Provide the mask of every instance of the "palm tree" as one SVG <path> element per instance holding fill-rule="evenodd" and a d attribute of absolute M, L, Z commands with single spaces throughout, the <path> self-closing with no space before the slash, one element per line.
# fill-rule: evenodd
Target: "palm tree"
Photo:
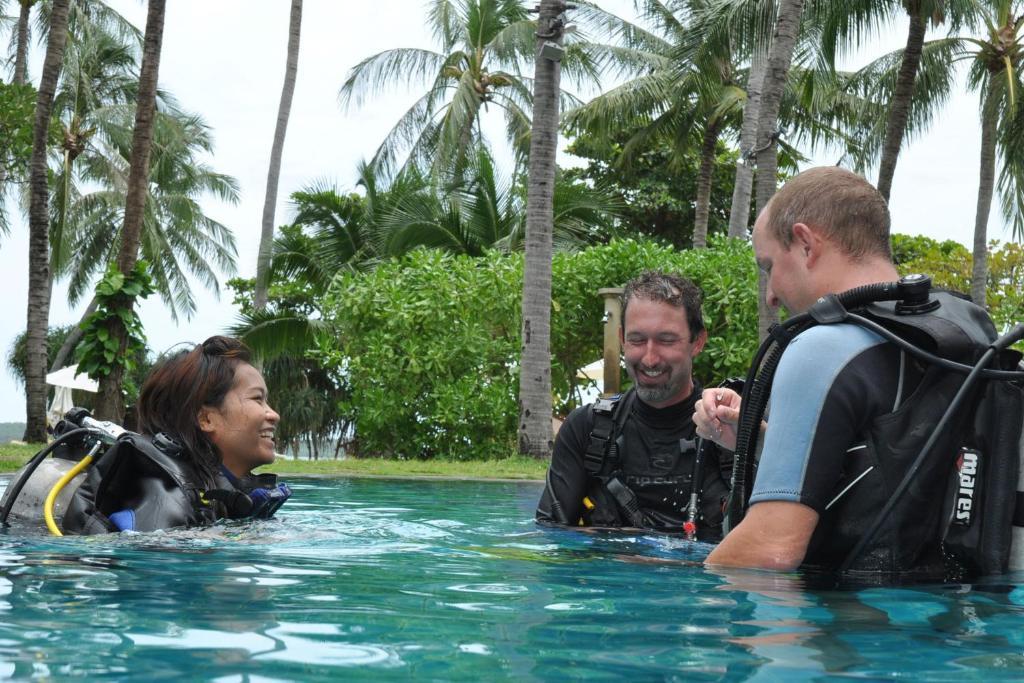
<path fill-rule="evenodd" d="M 206 194 L 233 203 L 238 199 L 236 180 L 213 170 L 198 157 L 213 152 L 209 127 L 199 117 L 171 108 L 155 112 L 148 192 L 140 240 L 141 255 L 149 262 L 154 283 L 173 320 L 196 312 L 189 273 L 213 292 L 220 290 L 216 270 L 231 274 L 235 271 L 236 241 L 228 228 L 205 214 L 198 200 Z M 134 116 L 133 106 L 108 111 L 104 121 L 109 134 L 102 148 L 89 147 L 80 158 L 78 181 L 91 187 L 83 193 L 75 183 L 70 185 L 66 231 L 76 248 L 63 250 L 57 273 L 68 277 L 68 300 L 73 305 L 91 290 L 92 281 L 115 256 L 124 219 L 129 168 L 131 127 Z"/>
<path fill-rule="evenodd" d="M 30 442 L 42 442 L 46 439 L 45 426 L 46 391 L 45 380 L 47 353 L 46 339 L 50 302 L 51 284 L 49 262 L 49 223 L 47 162 L 47 143 L 52 105 L 67 36 L 67 25 L 70 0 L 54 0 L 50 17 L 49 36 L 37 99 L 32 157 L 30 165 L 29 258 L 29 279 L 27 313 L 26 391 L 26 428 L 23 440 Z"/>
<path fill-rule="evenodd" d="M 748 162 L 753 159 L 757 168 L 756 206 L 759 213 L 777 189 L 777 181 L 780 109 L 790 76 L 790 67 L 800 34 L 804 1 L 800 0 L 779 0 L 778 4 L 751 2 L 733 3 L 720 1 L 710 2 L 702 8 L 695 23 L 694 33 L 701 43 L 715 44 L 734 36 L 750 49 L 752 64 L 748 78 L 748 95 L 744 109 L 740 140 L 743 162 L 737 165 L 729 235 L 745 236 L 749 212 L 749 196 L 752 170 Z M 759 323 L 762 339 L 778 315 L 760 296 L 759 301 Z M 764 39 L 770 25 L 772 36 L 769 44 Z M 759 285 L 762 294 L 766 291 L 763 275 Z M 773 20 L 769 20 L 771 10 L 775 10 Z"/>
<path fill-rule="evenodd" d="M 13 80 L 14 84 L 25 84 L 27 80 L 27 61 L 29 34 L 29 23 L 31 7 L 38 0 L 19 0 L 19 16 L 17 25 L 16 52 Z"/>
<path fill-rule="evenodd" d="M 154 116 L 156 109 L 156 94 L 164 21 L 166 0 L 149 0 L 141 66 L 134 132 L 132 142 L 131 162 L 121 246 L 117 261 L 118 270 L 126 276 L 133 272 L 137 260 L 148 187 L 149 171 Z M 118 422 L 122 421 L 124 410 L 121 386 L 124 370 L 119 364 L 114 364 L 111 373 L 101 378 L 97 401 L 97 415 Z M 118 342 L 122 356 L 127 346 L 127 329 L 118 317 L 112 317 L 110 327 L 111 338 Z M 134 298 L 128 296 L 120 308 L 130 310 L 134 304 Z"/>
<path fill-rule="evenodd" d="M 739 70 L 728 39 L 717 43 L 698 41 L 690 32 L 689 18 L 708 4 L 703 0 L 665 3 L 660 0 L 645 0 L 641 17 L 655 24 L 657 34 L 633 28 L 631 44 L 613 54 L 621 69 L 630 68 L 635 77 L 567 114 L 565 121 L 569 127 L 586 129 L 595 134 L 609 135 L 635 120 L 640 123 L 625 146 L 621 163 L 627 165 L 654 141 L 663 140 L 682 158 L 688 148 L 700 147 L 700 164 L 696 186 L 695 218 L 692 243 L 697 249 L 706 246 L 712 180 L 718 140 L 733 122 L 746 95 L 733 79 Z M 691 44 L 699 44 L 692 54 L 688 51 Z"/>
<path fill-rule="evenodd" d="M 392 177 L 400 166 L 411 164 L 431 168 L 430 178 L 441 179 L 459 176 L 467 161 L 467 150 L 474 150 L 481 139 L 480 116 L 493 104 L 504 114 L 510 143 L 520 162 L 527 158 L 530 141 L 531 80 L 519 74 L 520 67 L 534 56 L 536 27 L 520 0 L 431 0 L 427 23 L 442 51 L 406 48 L 390 49 L 367 58 L 353 68 L 338 93 L 343 107 L 358 106 L 367 98 L 401 83 L 411 86 L 428 80 L 427 91 L 406 111 L 381 144 L 371 162 L 382 177 Z M 564 63 L 568 74 L 579 80 L 597 78 L 597 70 L 586 46 L 579 43 L 568 48 Z M 562 96 L 569 105 L 579 104 L 576 98 L 563 92 Z"/>
<path fill-rule="evenodd" d="M 553 439 L 551 423 L 552 410 L 550 334 L 553 195 L 558 137 L 560 64 L 566 5 L 563 0 L 541 0 L 538 11 L 533 102 L 534 107 L 529 158 L 526 237 L 523 281 L 519 408 L 519 451 L 540 458 L 550 457 Z"/>
<path fill-rule="evenodd" d="M 269 269 L 275 223 L 275 214 L 283 148 L 296 80 L 302 12 L 302 0 L 292 0 L 290 17 L 285 78 L 282 90 L 271 153 L 262 223 L 261 235 L 257 260 L 255 297 L 255 310 L 261 310 L 266 304 Z"/>
<path fill-rule="evenodd" d="M 1019 0 L 994 0 L 991 4 L 974 1 L 955 4 L 947 2 L 947 8 L 956 11 L 954 24 L 971 19 L 979 21 L 984 25 L 986 37 L 952 37 L 924 42 L 921 48 L 921 59 L 910 117 L 910 126 L 923 128 L 951 89 L 953 68 L 958 61 L 970 60 L 969 85 L 981 93 L 982 141 L 980 159 L 979 190 L 976 210 L 971 288 L 972 299 L 984 306 L 987 275 L 987 225 L 995 189 L 997 166 L 1001 166 L 998 183 L 1004 217 L 1011 222 L 1018 237 L 1024 233 L 1024 160 L 1020 147 L 1022 108 L 1016 95 L 1020 88 L 1020 69 L 1024 39 L 1021 34 L 1021 18 L 1014 14 L 1021 11 Z M 895 53 L 877 59 L 858 74 L 858 87 L 865 88 L 864 83 L 886 86 L 897 81 L 901 54 Z"/>
<path fill-rule="evenodd" d="M 756 143 L 756 205 L 758 213 L 762 212 L 777 189 L 778 157 L 778 114 L 800 28 L 803 0 L 780 0 L 774 34 L 767 54 L 758 110 L 758 121 Z M 778 320 L 778 312 L 766 300 L 766 279 L 763 271 L 759 271 L 759 339 L 766 338 L 770 326 Z"/>
<path fill-rule="evenodd" d="M 63 155 L 52 173 L 54 193 L 51 238 L 51 262 L 54 279 L 69 278 L 68 299 L 73 306 L 91 291 L 94 280 L 116 256 L 125 207 L 138 81 L 135 54 L 118 40 L 101 32 L 71 45 L 67 52 L 63 76 L 54 102 L 62 132 Z M 235 180 L 211 170 L 198 156 L 213 153 L 210 131 L 200 117 L 183 112 L 170 94 L 159 92 L 155 116 L 149 192 L 143 218 L 141 253 L 150 265 L 156 287 L 175 321 L 182 314 L 190 317 L 195 308 L 188 272 L 216 293 L 220 289 L 213 263 L 229 275 L 235 270 L 235 242 L 229 229 L 206 216 L 197 200 L 207 193 L 232 202 L 238 201 Z M 81 336 L 82 330 L 76 326 L 55 357 L 51 369 L 61 368 Z M 92 302 L 83 316 L 83 322 L 96 309 Z"/>
<path fill-rule="evenodd" d="M 136 63 L 132 49 L 107 33 L 94 33 L 88 39 L 73 41 L 66 51 L 63 70 L 54 99 L 54 117 L 60 122 L 62 150 L 59 169 L 55 170 L 54 201 L 51 216 L 51 264 L 55 279 L 61 276 L 71 243 L 66 238 L 68 212 L 75 192 L 76 161 L 85 153 L 83 161 L 89 162 L 90 152 L 109 138 L 110 119 L 135 99 L 138 80 L 131 74 Z"/>
<path fill-rule="evenodd" d="M 986 300 L 987 268 L 987 227 L 995 184 L 997 157 L 1001 157 L 1002 172 L 999 185 L 1003 196 L 1004 215 L 1013 220 L 1016 234 L 1021 234 L 1024 204 L 1024 154 L 1020 150 L 1019 126 L 1024 108 L 1018 95 L 1023 85 L 1020 70 L 1024 61 L 1024 5 L 1018 0 L 995 0 L 991 15 L 985 17 L 986 38 L 962 38 L 968 56 L 972 61 L 968 79 L 971 87 L 981 91 L 981 130 L 980 175 L 973 247 L 973 263 L 971 281 L 971 296 L 975 303 L 984 307 Z"/>
<path fill-rule="evenodd" d="M 769 45 L 776 18 L 776 2 L 721 0 L 703 2 L 693 13 L 690 29 L 678 52 L 682 59 L 697 63 L 695 57 L 703 51 L 719 52 L 724 49 L 739 57 L 750 56 L 739 136 L 740 161 L 737 165 L 730 213 L 728 234 L 732 237 L 747 237 L 750 206 L 754 180 L 753 165 L 758 134 L 759 113 Z"/>
<path fill-rule="evenodd" d="M 87 41 L 102 34 L 135 44 L 141 42 L 141 35 L 136 28 L 119 13 L 100 0 L 70 0 L 67 26 L 68 40 L 73 46 L 79 40 Z M 51 21 L 52 1 L 28 0 L 17 0 L 19 7 L 19 14 L 13 39 L 14 45 L 14 68 L 13 83 L 23 84 L 28 82 L 27 59 L 31 34 L 30 19 L 32 6 L 38 6 L 37 21 L 37 31 L 41 39 L 46 39 Z"/>
<path fill-rule="evenodd" d="M 777 188 L 778 148 L 778 134 L 779 112 L 788 77 L 793 54 L 800 31 L 803 0 L 780 0 L 774 33 L 767 55 L 758 110 L 758 133 L 755 144 L 757 175 L 756 209 L 761 212 Z"/>
<path fill-rule="evenodd" d="M 890 90 L 887 99 L 889 103 L 880 136 L 881 152 L 877 188 L 888 202 L 900 148 L 905 135 L 919 126 L 913 126 L 914 109 L 923 106 L 920 89 L 916 82 L 921 69 L 926 32 L 930 22 L 934 27 L 948 21 L 951 30 L 958 30 L 976 9 L 975 0 L 860 0 L 846 3 L 812 2 L 812 20 L 824 24 L 822 35 L 823 50 L 827 61 L 833 65 L 838 44 L 848 44 L 875 27 L 890 24 L 897 14 L 904 14 L 908 20 L 906 46 L 897 54 L 899 65 L 892 83 L 886 85 Z"/>

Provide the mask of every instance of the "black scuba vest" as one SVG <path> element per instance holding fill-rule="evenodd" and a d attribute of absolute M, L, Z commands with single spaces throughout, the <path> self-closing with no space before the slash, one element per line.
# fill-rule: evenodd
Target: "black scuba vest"
<path fill-rule="evenodd" d="M 63 517 L 62 526 L 66 533 L 83 535 L 116 532 L 125 527 L 110 518 L 120 521 L 126 513 L 131 518 L 131 530 L 143 531 L 208 525 L 223 517 L 239 518 L 248 516 L 252 505 L 246 495 L 247 488 L 271 488 L 276 485 L 276 476 L 271 474 L 253 475 L 235 485 L 221 473 L 217 474 L 213 487 L 204 487 L 198 470 L 178 444 L 160 435 L 154 439 L 127 431 L 92 465 L 85 480 L 74 494 Z"/>
<path fill-rule="evenodd" d="M 1006 381 L 982 380 L 936 444 L 871 541 L 852 566 L 852 570 L 934 579 L 1005 571 L 1009 555 L 1011 527 L 1017 483 L 1024 396 L 1019 385 Z M 841 563 L 893 494 L 965 380 L 965 376 L 934 365 L 926 365 L 913 393 L 893 412 L 876 417 L 862 436 L 866 448 L 853 451 L 847 456 L 837 489 L 838 503 L 823 513 L 808 547 L 805 565 L 834 569 Z M 863 315 L 934 355 L 973 366 L 996 337 L 995 327 L 984 310 L 969 301 L 946 292 L 932 292 L 942 306 L 932 312 L 913 315 L 897 315 L 892 302 L 871 304 L 861 311 Z M 1013 370 L 1021 355 L 1008 350 L 993 367 Z"/>
<path fill-rule="evenodd" d="M 677 440 L 672 453 L 652 458 L 645 445 L 624 441 L 625 433 L 632 422 L 631 418 L 636 398 L 635 389 L 624 394 L 600 400 L 591 406 L 593 425 L 584 459 L 584 464 L 589 480 L 582 518 L 584 525 L 612 527 L 629 526 L 681 533 L 687 517 L 687 506 L 694 483 L 693 478 L 697 445 L 696 434 Z M 722 502 L 728 494 L 728 488 L 721 478 L 717 450 L 704 465 L 699 484 L 702 491 L 698 522 L 698 539 L 716 541 L 721 538 Z M 649 461 L 641 465 L 634 456 L 628 466 L 624 467 L 622 450 L 626 448 L 641 448 Z"/>

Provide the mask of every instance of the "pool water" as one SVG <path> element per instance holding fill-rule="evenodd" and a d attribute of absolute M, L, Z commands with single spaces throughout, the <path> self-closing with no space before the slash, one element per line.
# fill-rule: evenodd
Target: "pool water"
<path fill-rule="evenodd" d="M 541 486 L 527 483 L 302 478 L 291 481 L 295 494 L 274 520 L 227 525 L 205 530 L 55 539 L 11 529 L 0 535 L 0 677 L 58 679 L 260 681 L 372 680 L 677 680 L 776 681 L 836 679 L 1011 680 L 1024 678 L 1024 575 L 1008 576 L 978 584 L 819 592 L 802 586 L 799 578 L 757 572 L 711 573 L 698 564 L 711 547 L 664 536 L 580 532 L 537 527 L 532 516 Z"/>

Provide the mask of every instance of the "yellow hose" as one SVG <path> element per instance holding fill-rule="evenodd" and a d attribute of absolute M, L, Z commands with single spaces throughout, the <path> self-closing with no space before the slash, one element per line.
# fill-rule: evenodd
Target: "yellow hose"
<path fill-rule="evenodd" d="M 97 450 L 95 447 L 90 453 L 83 457 L 81 461 L 59 479 L 50 491 L 47 496 L 44 503 L 44 517 L 46 525 L 53 536 L 63 536 L 54 519 L 53 510 L 57 496 L 67 484 L 71 480 L 91 463 L 93 459 L 93 455 Z"/>

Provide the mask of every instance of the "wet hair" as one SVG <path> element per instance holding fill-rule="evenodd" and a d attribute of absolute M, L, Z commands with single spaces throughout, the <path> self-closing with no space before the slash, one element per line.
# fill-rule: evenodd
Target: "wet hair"
<path fill-rule="evenodd" d="M 851 258 L 858 259 L 868 256 L 878 256 L 891 259 L 890 236 L 890 216 L 885 199 L 866 179 L 848 170 L 837 167 L 820 167 L 807 170 L 788 181 L 772 198 L 767 206 L 767 226 L 771 235 L 787 250 L 793 242 L 793 224 L 803 223 L 826 237 Z"/>
<path fill-rule="evenodd" d="M 179 442 L 210 485 L 221 465 L 220 452 L 198 424 L 199 411 L 204 407 L 220 407 L 234 383 L 235 372 L 239 365 L 250 362 L 252 356 L 247 346 L 238 339 L 222 336 L 213 336 L 193 348 L 180 350 L 166 357 L 156 365 L 147 377 L 141 389 L 137 407 L 140 432 L 150 436 L 163 433 Z"/>
<path fill-rule="evenodd" d="M 702 316 L 702 295 L 698 287 L 688 278 L 672 274 L 655 271 L 647 271 L 626 283 L 622 295 L 622 314 L 621 323 L 624 329 L 626 311 L 631 301 L 637 299 L 663 303 L 685 311 L 691 342 L 705 329 Z"/>

